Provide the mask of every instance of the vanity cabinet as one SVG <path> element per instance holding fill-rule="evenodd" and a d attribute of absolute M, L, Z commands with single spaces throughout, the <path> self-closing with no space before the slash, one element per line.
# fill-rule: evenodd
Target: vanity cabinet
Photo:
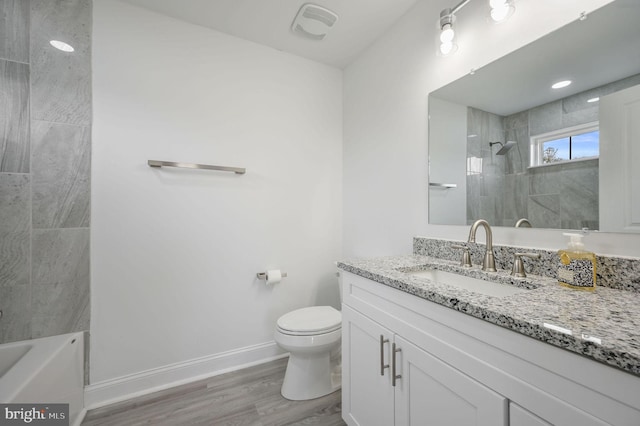
<path fill-rule="evenodd" d="M 507 399 L 465 375 L 383 326 L 345 306 L 343 310 L 343 373 L 350 378 L 347 392 L 343 386 L 343 415 L 349 425 L 451 425 L 506 426 Z"/>
<path fill-rule="evenodd" d="M 344 305 L 342 311 L 342 355 L 343 377 L 343 401 L 342 412 L 346 422 L 350 425 L 394 425 L 394 388 L 391 383 L 389 367 L 389 339 L 393 337 L 393 333 L 389 330 Z M 349 391 L 345 393 L 344 388 L 345 376 L 349 377 Z"/>
<path fill-rule="evenodd" d="M 512 426 L 554 426 L 516 404 L 510 402 L 509 407 L 509 424 Z"/>
<path fill-rule="evenodd" d="M 341 272 L 343 299 L 342 356 L 343 360 L 342 409 L 344 419 L 349 426 L 373 426 L 410 425 L 431 426 L 447 425 L 528 426 L 569 425 L 593 426 L 598 425 L 640 425 L 640 378 L 567 351 L 348 272 Z M 397 379 L 393 380 L 394 366 Z"/>

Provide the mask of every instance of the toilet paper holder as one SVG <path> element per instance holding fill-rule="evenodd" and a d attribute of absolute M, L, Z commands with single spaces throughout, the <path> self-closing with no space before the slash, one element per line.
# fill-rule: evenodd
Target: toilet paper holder
<path fill-rule="evenodd" d="M 261 280 L 266 280 L 268 279 L 268 275 L 267 272 L 256 273 L 257 278 Z M 282 272 L 281 277 L 287 277 L 287 273 L 286 272 Z"/>

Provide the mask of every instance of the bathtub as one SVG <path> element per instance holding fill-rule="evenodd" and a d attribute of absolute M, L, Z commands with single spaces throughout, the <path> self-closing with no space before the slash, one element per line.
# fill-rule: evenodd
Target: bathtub
<path fill-rule="evenodd" d="M 84 332 L 68 334 L 11 343 L 0 345 L 0 403 L 69 403 L 69 425 L 79 425 L 84 415 Z"/>

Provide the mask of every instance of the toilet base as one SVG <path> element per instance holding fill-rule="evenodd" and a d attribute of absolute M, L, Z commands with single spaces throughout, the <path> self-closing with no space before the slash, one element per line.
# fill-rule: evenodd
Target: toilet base
<path fill-rule="evenodd" d="M 283 397 L 290 400 L 306 400 L 318 398 L 340 389 L 341 385 L 341 373 L 340 356 L 341 336 L 340 313 L 329 307 L 332 319 L 324 330 L 328 331 L 315 334 L 304 334 L 305 328 L 300 329 L 299 334 L 291 334 L 290 330 L 296 330 L 295 325 L 285 324 L 292 328 L 282 329 L 277 325 L 274 335 L 275 343 L 290 354 L 281 391 Z M 307 309 L 316 309 L 315 308 L 304 308 L 300 311 Z"/>
<path fill-rule="evenodd" d="M 318 398 L 334 392 L 341 388 L 341 366 L 331 360 L 331 352 L 318 355 L 290 355 L 281 391 L 283 397 L 290 400 L 306 400 Z"/>

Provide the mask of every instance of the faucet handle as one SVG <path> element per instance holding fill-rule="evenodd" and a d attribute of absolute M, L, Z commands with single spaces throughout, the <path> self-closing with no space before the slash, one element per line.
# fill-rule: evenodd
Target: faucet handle
<path fill-rule="evenodd" d="M 470 250 L 468 246 L 464 245 L 463 245 L 454 244 L 450 246 L 455 249 L 459 249 L 463 250 L 463 254 L 461 260 L 460 265 L 464 267 L 472 267 L 471 259 L 470 254 Z"/>
<path fill-rule="evenodd" d="M 522 257 L 527 257 L 533 259 L 537 259 L 542 256 L 538 253 L 520 253 L 516 252 L 514 255 L 514 260 L 511 275 L 514 276 L 525 278 L 526 274 Z"/>

